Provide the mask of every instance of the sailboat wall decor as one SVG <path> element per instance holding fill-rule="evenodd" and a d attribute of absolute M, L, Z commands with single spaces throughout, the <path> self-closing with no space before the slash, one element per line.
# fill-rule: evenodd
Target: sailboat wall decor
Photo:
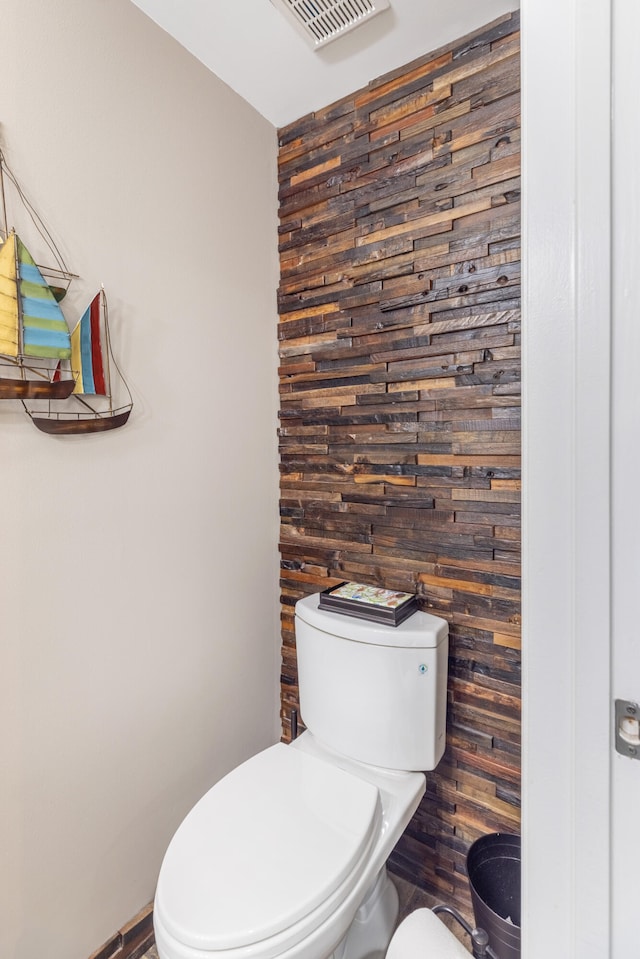
<path fill-rule="evenodd" d="M 70 336 L 70 356 L 71 368 L 76 378 L 72 393 L 64 404 L 48 402 L 46 409 L 33 409 L 22 403 L 34 424 L 43 432 L 59 435 L 68 435 L 107 431 L 123 426 L 128 420 L 133 404 L 130 391 L 113 357 L 109 327 L 106 293 L 101 289 L 84 312 Z M 127 403 L 115 407 L 112 386 L 112 379 L 117 379 L 128 398 Z M 57 370 L 53 378 L 56 383 L 60 374 Z M 116 376 L 111 371 L 112 366 Z"/>
<path fill-rule="evenodd" d="M 67 269 L 62 256 L 46 226 L 28 199 L 0 149 L 0 199 L 4 223 L 0 230 L 0 399 L 18 399 L 36 426 L 44 432 L 61 435 L 102 432 L 123 426 L 128 420 L 133 404 L 130 391 L 115 361 L 111 347 L 106 296 L 102 288 L 71 332 L 59 303 L 63 300 L 72 279 L 78 278 Z M 10 188 L 24 219 L 25 211 L 57 266 L 38 266 L 13 227 L 8 229 L 6 185 Z M 124 403 L 116 405 L 114 393 Z"/>

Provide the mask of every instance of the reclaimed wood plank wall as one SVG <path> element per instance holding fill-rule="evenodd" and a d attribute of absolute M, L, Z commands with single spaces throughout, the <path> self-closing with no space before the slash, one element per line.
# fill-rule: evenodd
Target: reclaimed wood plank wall
<path fill-rule="evenodd" d="M 520 180 L 519 17 L 516 13 L 374 82 L 366 88 L 279 131 L 280 238 L 281 280 L 279 288 L 281 504 L 282 695 L 283 739 L 290 739 L 289 715 L 298 704 L 293 609 L 297 598 L 346 579 L 417 592 L 422 606 L 450 622 L 447 751 L 436 772 L 429 774 L 426 798 L 392 857 L 391 870 L 470 914 L 464 855 L 472 839 L 489 831 L 519 832 L 520 580 L 520 415 Z"/>

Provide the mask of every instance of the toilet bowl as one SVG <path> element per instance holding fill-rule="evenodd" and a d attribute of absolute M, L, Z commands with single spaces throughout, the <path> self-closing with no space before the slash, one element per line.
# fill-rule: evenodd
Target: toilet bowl
<path fill-rule="evenodd" d="M 382 957 L 394 926 L 397 912 L 397 895 L 386 874 L 385 861 L 413 815 L 426 788 L 423 773 L 392 771 L 360 764 L 330 751 L 305 731 L 292 745 L 275 744 L 235 769 L 200 800 L 178 829 L 165 855 L 155 898 L 154 923 L 157 947 L 161 959 L 320 959 L 335 954 L 348 959 L 349 944 L 342 941 L 353 924 L 352 938 L 372 940 Z"/>
<path fill-rule="evenodd" d="M 184 819 L 167 849 L 159 876 L 154 907 L 154 928 L 159 959 L 383 959 L 397 919 L 398 897 L 384 863 L 412 817 L 426 788 L 424 769 L 433 768 L 444 751 L 446 684 L 447 622 L 420 612 L 396 627 L 362 622 L 319 609 L 317 595 L 300 601 L 295 609 L 302 719 L 309 728 L 289 745 L 277 743 L 240 765 L 209 790 Z"/>

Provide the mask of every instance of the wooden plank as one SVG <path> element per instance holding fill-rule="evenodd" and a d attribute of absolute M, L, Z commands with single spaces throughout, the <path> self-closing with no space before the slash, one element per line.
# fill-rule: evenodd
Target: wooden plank
<path fill-rule="evenodd" d="M 385 228 L 356 237 L 356 246 L 361 246 L 365 244 L 379 244 L 395 237 L 405 236 L 409 234 L 414 238 L 426 235 L 425 231 L 431 228 L 443 227 L 447 230 L 451 228 L 455 219 L 459 219 L 474 213 L 490 209 L 491 203 L 490 199 L 485 199 L 460 207 L 455 210 L 439 212 L 416 217 L 393 227 Z"/>
<path fill-rule="evenodd" d="M 514 36 L 511 42 L 503 44 L 481 57 L 472 58 L 462 61 L 458 61 L 458 65 L 447 68 L 433 81 L 433 90 L 456 83 L 461 80 L 483 71 L 492 65 L 508 58 L 519 56 L 519 36 Z"/>

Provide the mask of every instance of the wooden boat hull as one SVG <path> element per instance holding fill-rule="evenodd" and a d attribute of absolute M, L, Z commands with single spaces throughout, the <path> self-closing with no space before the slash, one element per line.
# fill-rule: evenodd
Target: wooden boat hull
<path fill-rule="evenodd" d="M 126 424 L 132 410 L 128 409 L 122 412 L 93 417 L 92 416 L 73 418 L 61 418 L 30 413 L 31 418 L 35 426 L 43 432 L 53 435 L 82 435 L 95 432 L 102 432 L 118 428 Z"/>
<path fill-rule="evenodd" d="M 53 381 L 34 379 L 24 379 L 4 377 L 0 377 L 0 399 L 66 399 L 71 395 L 75 382 L 73 378 Z"/>

